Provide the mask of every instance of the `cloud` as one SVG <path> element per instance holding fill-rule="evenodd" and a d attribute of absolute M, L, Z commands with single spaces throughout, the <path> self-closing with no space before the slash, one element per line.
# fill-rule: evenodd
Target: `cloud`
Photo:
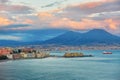
<path fill-rule="evenodd" d="M 18 4 L 20 5 L 10 4 L 11 3 L 5 4 L 10 1 L 8 0 L 0 0 L 0 11 L 2 12 L 6 12 L 14 14 L 29 14 L 33 12 L 34 10 L 34 9 L 28 6 L 22 5 Z"/>
<path fill-rule="evenodd" d="M 20 41 L 21 39 L 21 37 L 8 35 L 0 35 L 0 40 L 11 40 Z"/>
<path fill-rule="evenodd" d="M 0 0 L 0 5 L 1 3 L 4 4 L 8 2 L 10 1 L 8 0 Z"/>
<path fill-rule="evenodd" d="M 87 29 L 100 28 L 105 29 L 114 33 L 119 33 L 120 27 L 119 29 L 120 23 L 120 17 L 119 13 L 120 11 L 120 7 L 119 5 L 120 1 L 118 0 L 108 0 L 110 1 L 104 0 L 99 0 L 101 1 L 97 1 L 82 3 L 71 5 L 67 7 L 64 9 L 63 9 L 62 13 L 57 13 L 55 14 L 54 12 L 54 15 L 58 15 L 53 17 L 56 17 L 50 22 L 50 26 L 56 28 L 63 28 L 80 30 Z M 115 29 L 116 31 L 116 32 L 114 31 Z"/>
<path fill-rule="evenodd" d="M 59 27 L 71 29 L 69 28 L 77 30 L 87 29 L 96 28 L 101 28 L 108 29 L 117 30 L 119 25 L 120 25 L 120 22 L 119 24 L 120 21 L 117 21 L 112 19 L 107 19 L 103 21 L 104 20 L 95 21 L 97 20 L 87 19 L 81 19 L 81 21 L 77 21 L 71 20 L 67 18 L 62 18 L 62 19 L 55 21 L 51 22 L 51 26 L 55 27 L 55 28 Z"/>
<path fill-rule="evenodd" d="M 52 7 L 57 5 L 57 6 L 62 4 L 64 2 L 68 0 L 61 0 L 63 1 L 58 1 L 45 5 L 40 7 L 43 8 Z"/>
<path fill-rule="evenodd" d="M 42 8 L 51 7 L 55 5 L 61 4 L 59 3 L 61 2 L 56 2 L 58 1 L 51 3 L 44 6 L 42 6 Z"/>
<path fill-rule="evenodd" d="M 116 30 L 120 28 L 118 28 L 120 25 L 120 20 L 119 20 L 108 19 L 104 21 L 110 26 L 108 27 L 112 30 Z"/>
<path fill-rule="evenodd" d="M 46 20 L 52 18 L 53 18 L 53 14 L 52 14 L 48 12 L 40 12 L 39 14 L 38 12 L 38 17 L 42 20 Z"/>
<path fill-rule="evenodd" d="M 94 8 L 103 4 L 103 2 L 89 2 L 87 3 L 81 4 L 80 7 L 82 9 L 89 9 L 87 8 L 91 9 L 89 8 Z"/>
<path fill-rule="evenodd" d="M 119 19 L 120 17 L 120 11 L 110 11 L 112 12 L 107 12 L 95 13 L 88 15 L 87 17 L 97 20 L 103 20 L 109 18 L 111 18 L 116 19 L 114 18 Z"/>
<path fill-rule="evenodd" d="M 29 24 L 10 24 L 12 25 L 1 26 L 1 30 L 25 30 L 29 29 L 31 25 Z"/>
<path fill-rule="evenodd" d="M 25 19 L 23 22 L 23 24 L 33 24 L 35 22 L 33 20 L 29 19 Z"/>
<path fill-rule="evenodd" d="M 0 26 L 4 26 L 9 25 L 13 23 L 15 23 L 9 19 L 5 17 L 0 17 Z"/>
<path fill-rule="evenodd" d="M 71 5 L 65 8 L 62 13 L 61 15 L 63 15 L 63 16 L 78 20 L 80 20 L 80 18 L 86 17 L 91 14 L 99 13 L 108 12 L 120 11 L 120 5 L 119 7 L 120 1 L 116 0 L 111 0 L 113 1 L 109 0 L 111 1 L 106 0 L 108 1 L 104 0 L 99 0 L 101 1 L 96 1 L 90 2 L 82 3 Z"/>
<path fill-rule="evenodd" d="M 2 26 L 5 27 L 13 28 L 16 27 L 26 27 L 31 25 L 28 24 L 10 24 L 12 25 Z"/>
<path fill-rule="evenodd" d="M 81 9 L 91 9 L 102 5 L 106 3 L 110 3 L 116 1 L 114 0 L 108 0 L 110 1 L 106 0 L 100 0 L 91 2 L 82 3 L 79 5 Z M 78 6 L 77 4 L 76 6 Z"/>
<path fill-rule="evenodd" d="M 112 32 L 119 33 L 120 27 L 120 5 L 119 7 L 120 1 L 118 0 L 95 0 L 89 1 L 82 3 L 74 3 L 71 5 L 66 5 L 66 8 L 65 6 L 60 9 L 60 8 L 53 10 L 51 10 L 51 9 L 47 11 L 47 9 L 45 12 L 41 11 L 39 13 L 39 11 L 35 14 L 33 13 L 35 13 L 34 9 L 29 6 L 21 5 L 20 4 L 18 5 L 7 3 L 7 1 L 5 2 L 3 3 L 5 4 L 0 4 L 0 14 L 10 14 L 4 18 L 6 19 L 1 19 L 1 24 L 4 22 L 5 25 L 2 25 L 4 27 L 8 25 L 9 27 L 4 28 L 4 29 L 21 30 L 29 30 L 47 28 L 64 28 L 78 30 L 85 30 L 96 28 L 100 28 L 105 29 Z M 57 8 L 57 4 L 63 4 L 61 3 L 65 1 L 59 1 L 43 6 L 44 8 L 47 7 L 51 7 L 56 6 Z M 10 27 L 10 25 L 14 25 L 12 24 L 29 24 L 29 26 L 16 26 Z M 7 23 L 5 24 L 5 22 L 9 22 L 7 25 Z"/>
<path fill-rule="evenodd" d="M 82 3 L 72 6 L 74 5 L 69 6 L 64 9 L 62 9 L 61 8 L 60 13 L 56 11 L 56 12 L 49 11 L 47 12 L 43 12 L 39 13 L 38 17 L 40 18 L 39 22 L 41 26 L 39 26 L 39 28 L 41 27 L 42 29 L 43 25 L 45 28 L 46 26 L 50 28 L 64 28 L 78 30 L 83 30 L 87 29 L 85 30 L 96 28 L 100 28 L 105 29 L 109 31 L 114 32 L 115 29 L 117 31 L 114 33 L 118 33 L 120 29 L 119 27 L 120 23 L 119 11 L 120 9 L 118 7 L 117 1 L 112 0 L 108 1 L 104 0 L 103 1 L 93 2 L 89 2 L 82 4 L 84 3 L 80 4 Z M 111 9 L 109 9 L 108 5 L 109 5 Z M 103 7 L 108 7 L 104 9 Z"/>
<path fill-rule="evenodd" d="M 85 3 L 83 4 L 81 4 L 77 5 L 79 4 L 72 6 L 74 5 L 64 8 L 66 9 L 61 10 L 61 13 L 49 11 L 47 12 L 39 13 L 40 22 L 41 22 L 40 24 L 44 23 L 47 24 L 43 26 L 48 26 L 52 28 L 61 28 L 74 29 L 78 30 L 77 29 L 81 30 L 79 29 L 88 29 L 97 28 L 101 28 L 109 30 L 115 30 L 119 29 L 120 21 L 119 23 L 120 16 L 119 18 L 119 10 L 117 6 L 117 8 L 114 12 L 114 6 L 118 1 L 111 0 L 108 2 L 105 0 L 102 1 Z M 108 5 L 112 4 L 113 9 L 112 11 L 112 7 L 110 12 L 108 8 L 108 11 L 105 12 L 103 8 L 100 8 L 106 5 L 104 4 Z M 97 10 L 98 7 L 101 10 Z M 96 11 L 92 10 L 95 9 Z M 116 11 L 117 9 L 118 11 Z M 92 8 L 94 9 L 91 9 Z"/>

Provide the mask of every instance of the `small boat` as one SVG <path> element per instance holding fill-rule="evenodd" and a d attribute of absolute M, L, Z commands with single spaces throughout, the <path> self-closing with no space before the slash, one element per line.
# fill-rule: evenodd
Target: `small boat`
<path fill-rule="evenodd" d="M 108 52 L 104 51 L 103 54 L 112 54 L 112 52 Z"/>

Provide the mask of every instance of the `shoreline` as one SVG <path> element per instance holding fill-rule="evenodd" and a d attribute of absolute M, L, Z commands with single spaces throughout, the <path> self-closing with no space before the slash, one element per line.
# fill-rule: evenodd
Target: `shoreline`
<path fill-rule="evenodd" d="M 90 57 L 95 57 L 93 56 L 88 55 L 80 56 L 71 57 L 67 57 L 61 56 L 51 55 L 51 56 L 43 58 L 24 58 L 16 59 L 12 59 L 0 60 L 0 64 L 2 62 L 12 61 L 21 60 L 26 60 L 35 59 L 39 59 L 52 58 L 77 58 Z"/>

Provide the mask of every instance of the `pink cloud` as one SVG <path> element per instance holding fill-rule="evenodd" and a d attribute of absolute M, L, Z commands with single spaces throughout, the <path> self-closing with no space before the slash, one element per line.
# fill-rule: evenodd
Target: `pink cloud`
<path fill-rule="evenodd" d="M 117 30 L 120 25 L 120 20 L 107 19 L 103 21 L 108 24 L 110 29 L 113 30 Z"/>
<path fill-rule="evenodd" d="M 12 13 L 16 15 L 11 16 L 11 14 L 9 16 L 11 20 L 8 19 L 7 16 L 3 18 L 0 18 L 0 25 L 18 24 L 31 24 L 34 26 L 19 27 L 15 27 L 11 29 L 18 30 L 16 29 L 21 30 L 37 29 L 46 28 L 64 28 L 78 30 L 86 29 L 101 28 L 113 31 L 115 30 L 118 31 L 120 30 L 119 26 L 120 24 L 119 18 L 120 18 L 118 13 L 114 12 L 120 10 L 120 8 L 117 7 L 119 6 L 118 3 L 120 1 L 116 0 L 93 0 L 92 2 L 88 2 L 75 4 L 71 5 L 68 6 L 63 9 L 49 10 L 45 12 L 41 12 L 37 13 L 36 14 L 31 16 L 32 15 L 26 15 L 26 13 L 31 14 L 30 12 L 33 10 L 30 6 L 21 5 L 9 4 L 0 4 L 0 11 L 7 12 L 7 13 Z M 109 15 L 109 12 L 112 12 L 111 15 L 107 16 L 108 13 Z M 90 17 L 88 16 L 91 15 L 94 14 L 94 16 Z M 20 12 L 23 15 L 19 15 Z M 12 18 L 13 16 L 14 18 L 14 19 Z M 18 15 L 15 14 L 17 13 Z"/>
<path fill-rule="evenodd" d="M 96 20 L 88 19 L 84 18 L 80 20 L 82 21 L 77 21 L 71 20 L 67 18 L 63 18 L 55 21 L 52 21 L 50 25 L 56 28 L 62 28 L 60 27 L 66 28 L 78 30 L 86 29 L 97 28 L 102 28 L 107 29 L 107 28 L 111 30 L 117 30 L 119 26 L 117 25 L 120 25 L 120 22 L 117 20 L 110 19 L 100 20 Z"/>
<path fill-rule="evenodd" d="M 75 6 L 73 7 L 78 6 L 83 9 L 88 9 L 97 7 L 106 3 L 109 3 L 117 1 L 115 0 L 99 0 L 97 1 L 87 2 L 75 5 L 72 6 Z"/>
<path fill-rule="evenodd" d="M 0 4 L 0 11 L 3 11 L 11 13 L 13 13 L 17 14 L 15 13 L 20 14 L 24 14 L 29 13 L 29 14 L 34 10 L 32 8 L 24 5 L 19 5 L 5 4 Z"/>
<path fill-rule="evenodd" d="M 0 17 L 0 26 L 3 26 L 13 24 L 14 22 L 5 17 Z"/>
<path fill-rule="evenodd" d="M 33 24 L 35 22 L 31 19 L 25 19 L 23 22 L 23 24 Z"/>
<path fill-rule="evenodd" d="M 103 2 L 89 2 L 87 3 L 82 4 L 81 3 L 80 8 L 86 9 L 87 8 L 93 8 L 97 6 L 99 6 L 103 4 Z"/>
<path fill-rule="evenodd" d="M 47 20 L 53 18 L 54 16 L 54 15 L 48 12 L 42 12 L 38 13 L 38 15 L 39 19 L 43 20 Z"/>

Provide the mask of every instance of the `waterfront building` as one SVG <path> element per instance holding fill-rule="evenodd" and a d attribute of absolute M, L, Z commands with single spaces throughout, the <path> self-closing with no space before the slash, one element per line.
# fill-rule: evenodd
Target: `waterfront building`
<path fill-rule="evenodd" d="M 11 54 L 13 55 L 13 59 L 20 59 L 21 57 L 21 55 L 19 54 Z"/>
<path fill-rule="evenodd" d="M 27 58 L 27 53 L 23 52 L 20 53 L 21 57 L 22 58 Z"/>
<path fill-rule="evenodd" d="M 13 54 L 7 54 L 7 56 L 6 54 L 7 58 L 11 60 L 12 58 L 13 60 Z"/>
<path fill-rule="evenodd" d="M 0 48 L 0 55 L 7 55 L 11 53 L 12 51 L 12 49 L 8 48 Z"/>
<path fill-rule="evenodd" d="M 22 52 L 28 53 L 32 53 L 34 50 L 31 48 L 25 48 L 21 50 L 23 51 Z"/>
<path fill-rule="evenodd" d="M 45 51 L 41 51 L 38 53 L 36 53 L 36 57 L 38 58 L 42 58 L 49 57 L 49 53 Z"/>
<path fill-rule="evenodd" d="M 34 53 L 27 53 L 27 58 L 35 58 L 36 56 L 36 54 Z"/>

